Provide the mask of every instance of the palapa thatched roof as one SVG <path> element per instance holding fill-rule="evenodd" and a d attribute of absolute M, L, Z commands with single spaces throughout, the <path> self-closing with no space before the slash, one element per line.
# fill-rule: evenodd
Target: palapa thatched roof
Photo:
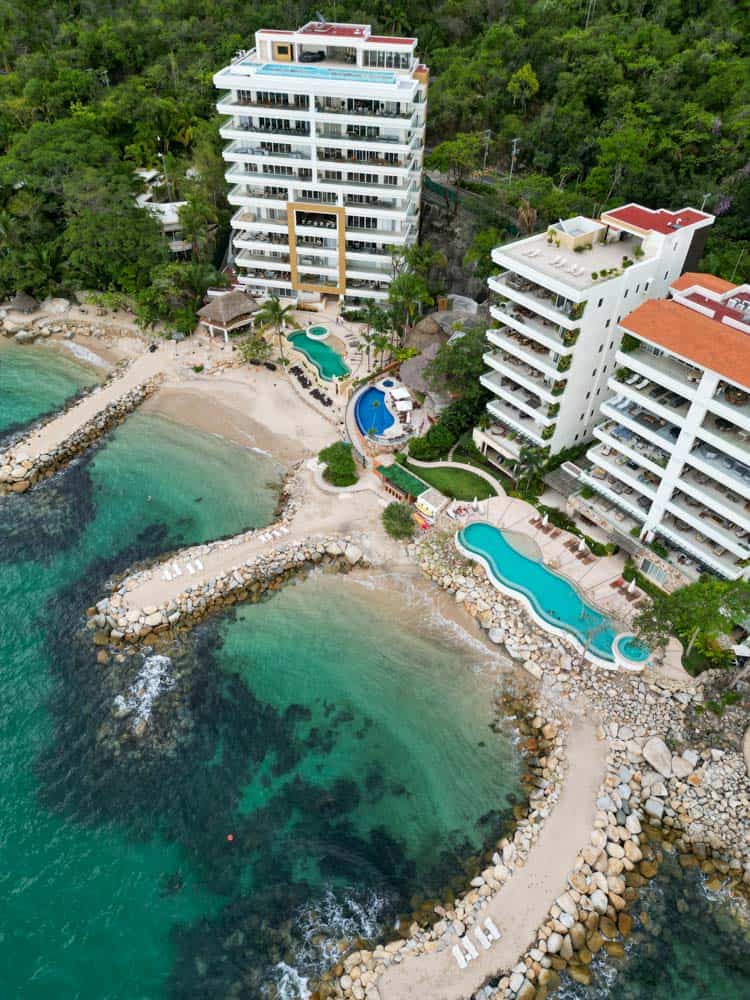
<path fill-rule="evenodd" d="M 8 305 L 9 310 L 25 313 L 35 312 L 39 305 L 38 301 L 30 295 L 22 291 L 18 291 L 11 299 Z"/>
<path fill-rule="evenodd" d="M 234 290 L 216 296 L 198 311 L 198 315 L 203 323 L 222 327 L 230 325 L 243 317 L 249 317 L 260 309 L 256 300 L 244 291 Z"/>

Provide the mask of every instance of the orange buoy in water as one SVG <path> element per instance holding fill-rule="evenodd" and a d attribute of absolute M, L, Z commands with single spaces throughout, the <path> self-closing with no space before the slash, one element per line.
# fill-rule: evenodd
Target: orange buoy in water
<path fill-rule="evenodd" d="M 234 836 L 231 832 L 230 834 L 228 834 L 226 838 L 228 842 L 233 842 L 234 838 Z"/>

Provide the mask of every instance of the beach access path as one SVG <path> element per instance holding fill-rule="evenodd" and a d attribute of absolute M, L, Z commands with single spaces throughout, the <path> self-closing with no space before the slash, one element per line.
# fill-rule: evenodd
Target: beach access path
<path fill-rule="evenodd" d="M 84 397 L 74 405 L 51 420 L 39 429 L 20 441 L 10 449 L 18 458 L 21 454 L 33 462 L 43 455 L 54 451 L 78 431 L 101 413 L 110 405 L 164 371 L 165 367 L 164 351 L 151 353 L 145 352 L 130 363 L 123 373 Z"/>
<path fill-rule="evenodd" d="M 454 934 L 446 950 L 410 956 L 388 968 L 379 979 L 377 986 L 381 1000 L 468 1000 L 483 984 L 488 977 L 509 971 L 532 943 L 556 898 L 567 889 L 567 876 L 574 867 L 578 853 L 589 843 L 595 817 L 598 792 L 605 773 L 607 744 L 597 739 L 595 723 L 577 715 L 572 718 L 567 745 L 568 769 L 561 794 L 524 866 L 516 870 L 480 914 L 479 922 L 489 915 L 494 921 L 503 936 L 487 950 L 479 949 L 479 957 L 462 970 L 458 967 L 451 950 L 460 939 Z"/>

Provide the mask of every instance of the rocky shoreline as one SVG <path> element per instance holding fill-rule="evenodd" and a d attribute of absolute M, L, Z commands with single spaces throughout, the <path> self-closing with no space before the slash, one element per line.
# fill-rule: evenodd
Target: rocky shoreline
<path fill-rule="evenodd" d="M 740 746 L 747 713 L 739 708 L 731 722 L 731 745 L 715 746 L 710 724 L 702 727 L 704 686 L 711 678 L 699 678 L 690 690 L 673 690 L 662 682 L 601 671 L 586 663 L 565 640 L 542 632 L 513 600 L 502 596 L 488 583 L 484 570 L 460 557 L 448 537 L 432 536 L 412 550 L 426 576 L 454 596 L 488 633 L 541 682 L 536 695 L 538 719 L 566 717 L 565 702 L 586 705 L 600 720 L 599 734 L 608 744 L 607 772 L 600 791 L 590 843 L 582 846 L 575 865 L 531 946 L 512 969 L 498 971 L 498 977 L 475 994 L 476 1000 L 498 997 L 542 1000 L 558 986 L 563 969 L 578 983 L 590 983 L 590 964 L 599 950 L 619 957 L 634 923 L 628 911 L 642 887 L 657 874 L 661 847 L 676 851 L 684 868 L 698 867 L 708 878 L 708 887 L 747 897 L 750 893 L 750 785 Z M 376 972 L 412 953 L 441 946 L 416 926 L 410 940 L 372 953 Z M 320 997 L 377 997 L 367 982 L 355 992 L 351 970 L 362 963 L 347 957 L 331 992 L 321 991 Z M 565 770 L 564 741 L 549 756 L 551 785 L 559 788 Z M 498 889 L 497 873 L 489 870 L 481 875 L 485 898 Z M 508 869 L 504 850 L 501 866 Z"/>
<path fill-rule="evenodd" d="M 116 367 L 110 374 L 106 381 L 96 386 L 89 392 L 78 395 L 72 399 L 64 409 L 55 412 L 34 425 L 0 454 L 0 494 L 23 493 L 40 481 L 53 475 L 73 459 L 99 440 L 106 433 L 121 422 L 157 390 L 164 377 L 160 374 L 153 376 L 110 403 L 53 449 L 31 458 L 25 450 L 29 441 L 47 425 L 80 404 L 82 400 L 90 398 L 109 386 L 128 369 L 126 363 Z"/>

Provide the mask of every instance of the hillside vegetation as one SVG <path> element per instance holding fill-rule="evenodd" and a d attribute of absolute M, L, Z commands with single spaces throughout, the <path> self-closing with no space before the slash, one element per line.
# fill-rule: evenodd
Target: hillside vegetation
<path fill-rule="evenodd" d="M 259 26 L 293 27 L 315 16 L 314 3 L 232 0 L 4 0 L 0 8 L 0 298 L 18 287 L 39 295 L 90 287 L 135 296 L 143 321 L 187 315 L 207 284 L 217 278 L 212 266 L 220 259 L 230 214 L 226 201 L 212 74 L 251 42 Z M 719 0 L 446 0 L 374 1 L 365 8 L 349 1 L 321 8 L 330 19 L 372 22 L 377 31 L 418 35 L 421 54 L 432 70 L 428 141 L 431 147 L 460 133 L 491 132 L 487 163 L 498 179 L 508 168 L 511 138 L 520 139 L 513 185 L 498 183 L 486 194 L 501 215 L 522 229 L 570 211 L 593 211 L 628 199 L 672 207 L 702 203 L 719 216 L 703 266 L 730 278 L 743 248 L 750 259 L 750 76 L 747 65 L 750 17 L 746 3 Z M 170 264 L 156 224 L 133 205 L 135 167 L 163 167 L 169 194 L 188 200 L 184 226 L 195 250 L 193 264 Z M 502 235 L 502 224 L 483 234 L 484 244 Z"/>

